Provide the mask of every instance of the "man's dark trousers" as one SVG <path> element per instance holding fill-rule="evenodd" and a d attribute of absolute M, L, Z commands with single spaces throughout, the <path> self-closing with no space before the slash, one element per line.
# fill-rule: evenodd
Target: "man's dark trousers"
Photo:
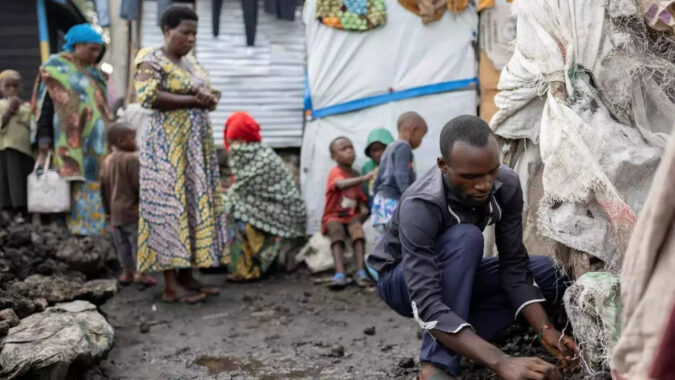
<path fill-rule="evenodd" d="M 514 323 L 516 310 L 509 304 L 506 293 L 501 286 L 499 272 L 499 262 L 497 257 L 483 258 L 484 241 L 481 230 L 473 224 L 458 224 L 448 229 L 440 238 L 436 246 L 442 291 L 442 301 L 458 316 L 472 325 L 478 335 L 487 340 L 491 339 Z M 378 293 L 388 306 L 403 316 L 414 317 L 404 278 L 403 266 L 400 262 L 395 268 L 381 274 L 378 283 Z M 530 256 L 530 269 L 538 286 L 548 302 L 561 302 L 567 281 L 555 268 L 550 258 L 541 256 Z M 459 356 L 446 348 L 426 331 L 422 342 L 420 361 L 429 362 L 453 375 L 458 375 L 460 369 Z"/>

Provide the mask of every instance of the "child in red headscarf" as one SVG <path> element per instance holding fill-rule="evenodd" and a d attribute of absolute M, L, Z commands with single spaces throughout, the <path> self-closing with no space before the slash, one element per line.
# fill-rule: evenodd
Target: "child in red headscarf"
<path fill-rule="evenodd" d="M 304 202 L 292 176 L 281 158 L 270 148 L 261 143 L 260 126 L 251 116 L 243 112 L 237 112 L 230 116 L 226 123 L 224 135 L 225 145 L 228 150 L 228 163 L 235 179 L 225 196 L 225 210 L 229 216 L 232 239 L 226 244 L 225 257 L 230 273 L 228 278 L 232 281 L 243 281 L 259 279 L 266 273 L 276 259 L 285 239 L 305 238 L 306 211 Z"/>
<path fill-rule="evenodd" d="M 224 144 L 228 151 L 230 150 L 230 144 L 234 142 L 245 142 L 249 143 L 254 142 L 261 142 L 260 127 L 258 123 L 248 114 L 244 112 L 236 112 L 228 118 L 225 126 L 224 135 Z"/>

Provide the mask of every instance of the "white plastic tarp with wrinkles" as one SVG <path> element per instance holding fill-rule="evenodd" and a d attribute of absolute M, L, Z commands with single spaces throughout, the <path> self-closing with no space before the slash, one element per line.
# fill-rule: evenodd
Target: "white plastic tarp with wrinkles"
<path fill-rule="evenodd" d="M 425 118 L 429 126 L 429 131 L 420 147 L 414 151 L 415 159 L 414 165 L 418 176 L 436 164 L 436 159 L 439 154 L 439 142 L 440 132 L 444 124 L 453 117 L 463 114 L 474 114 L 477 106 L 475 92 L 467 92 L 446 93 L 400 101 L 366 109 L 360 111 L 333 116 L 313 121 L 307 124 L 304 136 L 301 158 L 301 177 L 303 193 L 307 204 L 308 222 L 308 233 L 313 234 L 319 230 L 325 199 L 325 186 L 329 172 L 335 164 L 331 159 L 328 147 L 331 141 L 338 136 L 347 136 L 353 141 L 357 155 L 355 167 L 359 168 L 367 159 L 364 154 L 365 144 L 370 129 L 379 126 L 386 126 L 396 137 L 396 122 L 400 113 L 410 110 L 416 110 Z"/>
<path fill-rule="evenodd" d="M 439 22 L 423 26 L 419 17 L 407 11 L 395 0 L 387 0 L 387 25 L 365 33 L 339 31 L 320 24 L 315 18 L 315 0 L 305 2 L 304 15 L 306 30 L 308 62 L 308 78 L 314 110 L 372 96 L 386 94 L 391 90 L 398 91 L 450 81 L 470 79 L 476 77 L 477 67 L 473 46 L 478 18 L 474 7 L 457 15 L 445 14 Z M 399 115 L 407 111 L 416 111 L 425 118 L 429 126 L 429 131 L 422 144 L 415 152 L 415 166 L 419 174 L 436 164 L 440 131 L 445 123 L 454 117 L 463 114 L 476 114 L 477 98 L 474 90 L 435 94 L 388 103 L 356 111 L 313 120 L 307 123 L 303 142 L 301 160 L 301 182 L 308 209 L 308 234 L 319 231 L 325 200 L 325 184 L 330 170 L 336 164 L 331 160 L 328 145 L 337 136 L 347 136 L 352 140 L 357 152 L 356 169 L 367 160 L 363 152 L 370 129 L 387 127 L 396 139 L 396 122 Z"/>
<path fill-rule="evenodd" d="M 302 15 L 306 26 L 307 60 L 308 79 L 314 110 L 370 96 L 385 94 L 392 90 L 397 91 L 449 81 L 474 78 L 477 70 L 472 44 L 476 39 L 478 17 L 475 8 L 471 7 L 456 16 L 447 11 L 439 22 L 423 25 L 419 17 L 403 8 L 396 0 L 386 0 L 387 21 L 384 26 L 367 32 L 347 32 L 328 27 L 320 23 L 315 17 L 316 0 L 307 0 Z"/>
<path fill-rule="evenodd" d="M 629 0 L 612 0 L 605 2 L 590 0 L 533 0 L 513 3 L 518 29 L 514 56 L 502 72 L 495 102 L 500 109 L 491 122 L 496 134 L 511 140 L 528 139 L 539 147 L 544 168 L 543 179 L 544 196 L 539 208 L 538 229 L 543 235 L 566 246 L 589 253 L 603 260 L 609 270 L 619 271 L 623 251 L 637 214 L 644 204 L 646 193 L 663 150 L 665 140 L 664 125 L 674 125 L 675 113 L 662 111 L 645 114 L 644 109 L 656 103 L 661 110 L 673 110 L 673 104 L 646 74 L 645 65 L 668 71 L 669 62 L 659 63 L 656 57 L 643 56 L 642 45 L 628 21 L 642 19 L 634 2 Z M 528 178 L 521 178 L 524 189 L 531 185 Z"/>

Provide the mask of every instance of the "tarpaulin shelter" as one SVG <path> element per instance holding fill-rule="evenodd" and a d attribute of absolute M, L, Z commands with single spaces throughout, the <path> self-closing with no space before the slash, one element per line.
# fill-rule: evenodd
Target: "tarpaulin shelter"
<path fill-rule="evenodd" d="M 452 118 L 462 114 L 477 114 L 476 78 L 477 66 L 474 47 L 477 37 L 478 16 L 473 6 L 458 14 L 446 12 L 438 22 L 424 25 L 418 16 L 410 12 L 394 0 L 386 0 L 387 20 L 385 25 L 367 32 L 348 32 L 328 27 L 316 20 L 316 0 L 310 0 L 305 3 L 303 18 L 306 26 L 307 60 L 307 86 L 306 107 L 311 118 L 306 124 L 301 155 L 301 182 L 308 209 L 308 234 L 318 232 L 324 205 L 325 184 L 329 171 L 335 164 L 330 157 L 328 145 L 337 136 L 348 136 L 353 142 L 358 153 L 357 166 L 365 161 L 363 150 L 369 131 L 379 127 L 386 127 L 396 136 L 396 122 L 399 115 L 407 111 L 416 111 L 426 119 L 430 129 L 421 146 L 415 152 L 415 168 L 419 173 L 435 165 L 439 151 L 438 144 L 440 132 L 444 124 Z"/>

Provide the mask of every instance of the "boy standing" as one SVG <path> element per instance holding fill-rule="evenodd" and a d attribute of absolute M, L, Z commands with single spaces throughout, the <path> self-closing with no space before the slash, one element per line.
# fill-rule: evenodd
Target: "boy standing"
<path fill-rule="evenodd" d="M 9 210 L 10 218 L 16 217 L 20 220 L 26 216 L 27 206 L 27 178 L 34 166 L 30 141 L 30 106 L 19 98 L 22 79 L 19 73 L 14 70 L 5 70 L 0 73 L 0 92 L 3 96 L 0 101 L 0 212 Z"/>
<path fill-rule="evenodd" d="M 366 156 L 371 159 L 361 167 L 361 175 L 366 175 L 372 172 L 375 178 L 383 154 L 387 146 L 393 142 L 394 140 L 390 132 L 385 128 L 378 128 L 371 131 L 368 136 L 365 152 Z M 368 210 L 371 210 L 374 194 L 374 178 L 362 185 L 362 186 L 368 198 Z"/>
<path fill-rule="evenodd" d="M 352 167 L 356 157 L 352 142 L 347 137 L 339 137 L 332 141 L 329 147 L 332 159 L 338 164 L 330 172 L 326 188 L 326 202 L 322 219 L 322 233 L 329 236 L 336 272 L 329 285 L 331 289 L 338 290 L 343 289 L 347 284 L 344 267 L 343 258 L 344 245 L 348 234 L 352 242 L 358 271 L 356 275 L 356 283 L 361 287 L 367 287 L 371 283 L 365 270 L 364 261 L 365 239 L 361 220 L 369 214 L 366 206 L 367 200 L 361 186 L 372 178 L 372 174 L 361 176 Z"/>
<path fill-rule="evenodd" d="M 132 282 L 141 283 L 147 285 L 156 285 L 155 279 L 148 275 L 136 273 L 136 263 L 139 205 L 139 162 L 135 144 L 136 132 L 127 123 L 117 123 L 112 125 L 107 134 L 108 143 L 113 152 L 107 156 L 101 171 L 101 190 L 104 209 L 113 229 L 113 242 L 123 269 L 119 280 L 121 284 L 126 285 Z"/>
<path fill-rule="evenodd" d="M 401 196 L 405 191 L 416 179 L 416 174 L 413 167 L 413 150 L 419 147 L 428 130 L 425 120 L 418 114 L 414 112 L 406 112 L 399 117 L 397 125 L 399 135 L 397 140 L 387 146 L 382 156 L 374 186 L 375 192 L 372 208 L 373 225 L 378 229 L 383 228 L 390 220 Z"/>

